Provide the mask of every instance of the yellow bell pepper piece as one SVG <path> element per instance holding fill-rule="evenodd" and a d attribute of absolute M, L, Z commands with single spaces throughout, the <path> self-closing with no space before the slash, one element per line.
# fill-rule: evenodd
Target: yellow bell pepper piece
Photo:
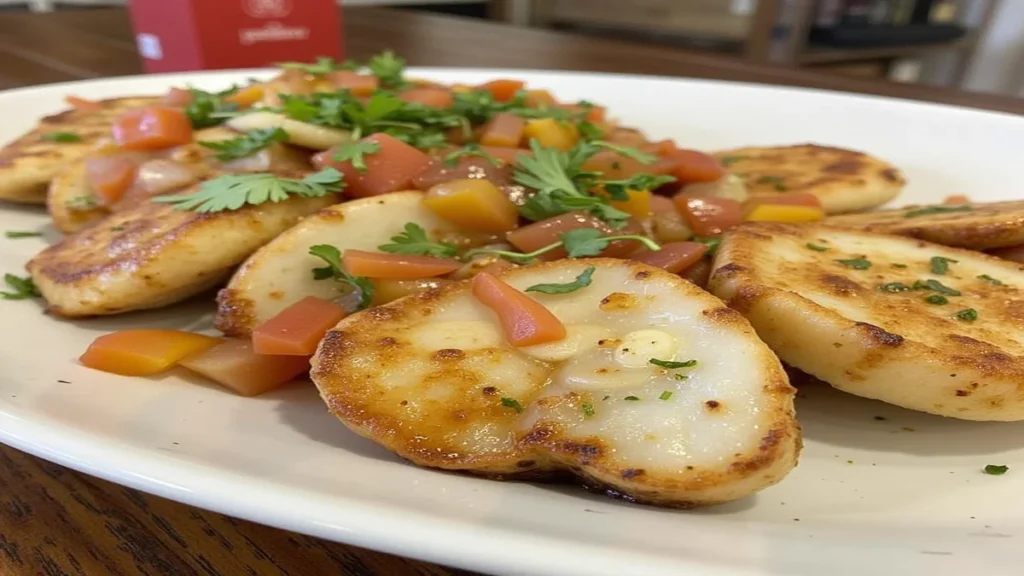
<path fill-rule="evenodd" d="M 262 85 L 257 84 L 253 84 L 240 89 L 235 93 L 225 97 L 224 101 L 236 104 L 240 108 L 245 109 L 250 107 L 260 101 L 264 96 L 264 89 Z"/>
<path fill-rule="evenodd" d="M 99 336 L 80 358 L 82 364 L 91 368 L 112 373 L 131 376 L 143 376 L 161 373 L 173 367 L 176 363 L 189 355 L 204 351 L 222 342 L 220 338 L 176 330 L 139 329 L 121 331 Z"/>
<path fill-rule="evenodd" d="M 430 188 L 423 200 L 424 206 L 442 218 L 463 228 L 498 234 L 502 234 L 517 227 L 518 223 L 518 212 L 516 206 L 490 181 L 482 179 L 459 179 L 438 184 Z"/>
<path fill-rule="evenodd" d="M 822 208 L 801 205 L 759 204 L 751 210 L 746 217 L 746 221 L 757 222 L 782 222 L 786 223 L 809 222 L 820 220 L 825 216 Z"/>
<path fill-rule="evenodd" d="M 627 189 L 628 200 L 609 200 L 609 204 L 613 207 L 626 212 L 639 219 L 645 219 L 651 216 L 651 199 L 652 193 L 647 190 L 639 190 Z M 607 193 L 602 190 L 600 194 L 607 196 Z"/>
<path fill-rule="evenodd" d="M 575 126 L 562 123 L 552 118 L 530 120 L 526 123 L 524 134 L 527 140 L 532 139 L 537 140 L 542 146 L 567 151 L 577 143 L 579 137 Z"/>

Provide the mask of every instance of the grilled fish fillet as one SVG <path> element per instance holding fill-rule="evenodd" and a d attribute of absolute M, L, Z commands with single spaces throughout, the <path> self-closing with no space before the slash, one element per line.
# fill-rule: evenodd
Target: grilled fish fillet
<path fill-rule="evenodd" d="M 1024 316 L 1024 267 L 986 255 L 906 238 L 837 228 L 763 223 L 745 225 L 726 235 L 716 255 L 709 289 L 748 318 L 760 337 L 787 363 L 849 393 L 932 414 L 970 420 L 1016 421 L 1024 419 Z"/>
<path fill-rule="evenodd" d="M 353 249 L 376 251 L 380 245 L 389 243 L 391 237 L 401 233 L 406 223 L 416 223 L 435 237 L 440 232 L 454 230 L 451 226 L 422 205 L 423 192 L 407 191 L 354 200 L 325 208 L 278 237 L 252 255 L 234 275 L 227 287 L 218 294 L 218 309 L 215 326 L 228 336 L 245 337 L 257 326 L 308 295 L 334 300 L 340 293 L 332 281 L 313 279 L 312 269 L 323 265 L 322 260 L 308 254 L 310 246 L 327 243 L 342 250 Z"/>
<path fill-rule="evenodd" d="M 43 118 L 34 129 L 0 149 L 0 200 L 33 204 L 45 204 L 48 183 L 65 165 L 87 154 L 100 140 L 109 136 L 113 120 L 128 110 L 152 104 L 159 100 L 154 97 L 129 97 L 98 101 L 103 107 L 102 111 L 93 112 L 71 109 Z M 56 132 L 70 132 L 82 139 L 76 142 L 55 142 L 44 139 L 43 135 Z"/>
<path fill-rule="evenodd" d="M 991 202 L 952 206 L 915 206 L 891 210 L 839 216 L 826 219 L 824 223 L 834 226 L 893 234 L 918 238 L 949 246 L 969 248 L 979 250 L 1024 245 L 1024 201 Z"/>
<path fill-rule="evenodd" d="M 906 182 L 900 171 L 889 163 L 861 152 L 811 144 L 789 146 L 740 148 L 718 152 L 713 155 L 732 173 L 743 179 L 749 196 L 770 196 L 795 193 L 811 193 L 819 198 L 826 213 L 837 214 L 864 210 L 884 204 L 897 196 Z"/>
<path fill-rule="evenodd" d="M 48 305 L 48 312 L 65 317 L 78 317 L 114 314 L 169 305 L 226 281 L 234 268 L 253 252 L 309 214 L 337 201 L 334 195 L 312 199 L 293 197 L 286 201 L 245 207 L 239 210 L 205 214 L 174 209 L 168 204 L 140 202 L 68 237 L 34 257 L 26 266 Z M 190 187 L 180 193 L 187 194 L 194 190 Z"/>
<path fill-rule="evenodd" d="M 742 316 L 680 277 L 636 262 L 607 259 L 558 261 L 506 272 L 502 279 L 521 290 L 536 284 L 570 282 L 588 267 L 595 268 L 590 285 L 567 294 L 552 295 L 528 292 L 564 322 L 569 334 L 563 341 L 522 348 L 511 347 L 504 339 L 494 313 L 473 298 L 468 280 L 349 316 L 327 334 L 312 362 L 312 376 L 329 408 L 347 427 L 418 465 L 509 479 L 570 478 L 614 496 L 657 505 L 687 507 L 719 503 L 743 497 L 780 481 L 796 464 L 801 435 L 792 410 L 794 391 L 774 354 L 759 340 Z M 659 367 L 648 360 L 679 361 L 684 367 Z"/>

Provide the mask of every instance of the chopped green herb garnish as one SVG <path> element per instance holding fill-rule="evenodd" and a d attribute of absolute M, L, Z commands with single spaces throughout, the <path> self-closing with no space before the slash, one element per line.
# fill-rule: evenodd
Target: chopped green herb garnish
<path fill-rule="evenodd" d="M 593 416 L 595 412 L 592 404 L 588 403 L 582 403 L 581 406 L 583 412 L 586 417 Z"/>
<path fill-rule="evenodd" d="M 318 76 L 324 76 L 332 72 L 339 70 L 355 70 L 359 68 L 358 63 L 350 60 L 343 62 L 338 62 L 330 57 L 318 57 L 314 63 L 294 62 L 286 62 L 276 63 L 275 65 L 283 69 L 288 69 L 299 70 L 307 74 Z"/>
<path fill-rule="evenodd" d="M 559 248 L 564 248 L 569 258 L 579 258 L 598 255 L 607 248 L 610 242 L 620 240 L 634 240 L 643 244 L 652 251 L 661 250 L 660 245 L 646 237 L 638 235 L 625 235 L 603 236 L 601 231 L 591 228 L 578 228 L 562 234 L 559 241 L 543 247 L 529 253 L 519 253 L 509 251 L 483 248 L 470 250 L 463 255 L 464 260 L 479 254 L 493 254 L 517 262 L 527 262 L 543 254 Z"/>
<path fill-rule="evenodd" d="M 506 397 L 502 397 L 500 400 L 502 406 L 513 409 L 517 413 L 522 413 L 523 409 L 519 402 L 515 399 Z"/>
<path fill-rule="evenodd" d="M 349 161 L 354 168 L 360 172 L 366 172 L 368 168 L 365 162 L 365 155 L 378 153 L 380 146 L 377 142 L 361 140 L 351 142 L 338 146 L 333 156 L 333 160 L 339 162 Z"/>
<path fill-rule="evenodd" d="M 549 294 L 563 294 L 573 292 L 591 284 L 591 278 L 596 268 L 591 266 L 587 268 L 577 276 L 573 282 L 557 284 L 558 283 L 542 284 L 533 285 L 525 289 L 526 292 L 537 292 Z"/>
<path fill-rule="evenodd" d="M 83 140 L 81 136 L 72 132 L 51 132 L 42 135 L 41 138 L 44 140 L 62 143 L 68 143 L 79 142 Z"/>
<path fill-rule="evenodd" d="M 961 321 L 965 321 L 970 322 L 976 321 L 978 317 L 977 311 L 973 308 L 969 308 L 960 311 L 954 314 L 953 317 Z"/>
<path fill-rule="evenodd" d="M 258 205 L 268 202 L 282 202 L 294 195 L 309 198 L 318 198 L 340 191 L 344 186 L 342 173 L 333 168 L 326 168 L 318 172 L 308 175 L 301 179 L 282 178 L 270 173 L 240 174 L 229 174 L 203 182 L 195 193 L 158 196 L 153 198 L 154 202 L 171 204 L 175 210 L 185 210 L 206 213 L 240 209 L 246 205 Z"/>
<path fill-rule="evenodd" d="M 194 129 L 207 128 L 221 124 L 228 118 L 238 114 L 238 106 L 234 103 L 224 101 L 224 97 L 234 92 L 236 88 L 219 93 L 213 93 L 193 88 L 189 88 L 192 98 L 191 102 L 185 107 L 184 112 L 189 119 Z"/>
<path fill-rule="evenodd" d="M 117 226 L 113 226 L 108 230 L 113 231 L 121 231 L 125 230 L 125 226 L 123 225 L 115 225 Z"/>
<path fill-rule="evenodd" d="M 673 393 L 670 391 L 663 391 L 659 396 L 660 401 L 661 400 L 668 400 L 672 397 Z"/>
<path fill-rule="evenodd" d="M 756 182 L 758 184 L 773 184 L 776 191 L 783 191 L 787 189 L 783 177 L 777 176 L 767 175 L 759 178 Z"/>
<path fill-rule="evenodd" d="M 375 287 L 367 278 L 353 276 L 345 269 L 341 261 L 342 256 L 339 249 L 330 245 L 322 244 L 311 246 L 308 253 L 324 261 L 328 266 L 312 269 L 314 280 L 332 279 L 345 285 L 351 290 L 358 292 L 359 299 L 358 308 L 360 310 L 367 308 L 371 305 Z"/>
<path fill-rule="evenodd" d="M 928 303 L 936 305 L 944 305 L 948 303 L 948 299 L 944 296 L 936 294 L 934 295 L 930 295 L 924 299 Z"/>
<path fill-rule="evenodd" d="M 242 158 L 250 155 L 269 146 L 275 142 L 287 142 L 289 138 L 287 133 L 279 127 L 251 131 L 233 139 L 209 141 L 198 141 L 198 145 L 217 151 L 216 159 L 223 161 L 227 161 Z"/>
<path fill-rule="evenodd" d="M 677 373 L 672 376 L 677 380 L 686 380 L 690 377 L 688 376 L 683 374 Z"/>
<path fill-rule="evenodd" d="M 969 205 L 956 205 L 954 206 L 942 205 L 930 206 L 912 210 L 905 213 L 903 217 L 908 218 L 917 217 L 926 215 L 947 213 L 964 212 L 971 211 L 975 208 Z"/>
<path fill-rule="evenodd" d="M 624 400 L 629 401 L 639 401 L 640 399 L 639 397 L 631 395 L 632 396 L 626 396 L 624 399 Z"/>
<path fill-rule="evenodd" d="M 856 258 L 854 259 L 839 259 L 834 261 L 840 264 L 847 267 L 859 270 L 863 270 L 871 268 L 872 263 L 864 258 Z"/>
<path fill-rule="evenodd" d="M 467 157 L 480 157 L 497 167 L 503 164 L 501 160 L 488 153 L 475 143 L 470 143 L 461 148 L 454 151 L 445 156 L 443 163 L 449 166 L 455 166 L 460 158 Z"/>
<path fill-rule="evenodd" d="M 5 231 L 5 237 L 13 239 L 25 238 L 34 237 L 38 237 L 42 236 L 42 232 L 24 231 Z"/>
<path fill-rule="evenodd" d="M 883 284 L 878 286 L 878 290 L 891 293 L 902 292 L 911 290 L 911 288 L 901 283 L 895 282 Z"/>
<path fill-rule="evenodd" d="M 1009 467 L 1005 465 L 992 465 L 990 464 L 985 466 L 983 470 L 985 474 L 992 475 L 1002 475 L 1006 473 L 1009 469 Z"/>
<path fill-rule="evenodd" d="M 918 280 L 914 282 L 912 289 L 917 290 L 932 290 L 950 296 L 960 296 L 961 292 L 946 286 L 937 280 L 930 279 L 925 281 Z"/>
<path fill-rule="evenodd" d="M 897 263 L 890 264 L 892 265 L 890 266 L 894 268 L 898 268 L 902 269 L 907 268 L 907 265 L 905 264 Z"/>
<path fill-rule="evenodd" d="M 691 239 L 691 241 L 704 244 L 707 248 L 706 255 L 711 256 L 715 255 L 720 245 L 722 240 L 720 236 L 716 236 L 712 237 L 695 237 Z"/>
<path fill-rule="evenodd" d="M 668 369 L 674 369 L 691 367 L 697 365 L 697 360 L 693 359 L 681 362 L 662 360 L 652 358 L 648 360 L 650 364 Z"/>
<path fill-rule="evenodd" d="M 430 241 L 424 228 L 412 222 L 407 222 L 404 227 L 404 232 L 390 238 L 393 243 L 377 246 L 383 252 L 398 254 L 443 257 L 454 257 L 457 253 L 457 248 L 449 244 Z"/>
<path fill-rule="evenodd" d="M 367 66 L 372 74 L 377 77 L 382 87 L 389 88 L 397 88 L 405 86 L 407 83 L 404 78 L 404 73 L 406 64 L 404 59 L 396 56 L 395 53 L 389 50 L 373 57 L 367 62 Z"/>
<path fill-rule="evenodd" d="M 935 256 L 930 259 L 930 268 L 933 274 L 944 275 L 948 272 L 949 267 L 949 263 L 958 263 L 958 260 L 937 256 Z"/>
<path fill-rule="evenodd" d="M 1003 285 L 1003 282 L 990 276 L 986 274 L 983 274 L 976 277 L 985 281 L 992 285 L 997 285 L 995 286 Z"/>
<path fill-rule="evenodd" d="M 30 275 L 23 278 L 12 274 L 4 274 L 4 283 L 13 291 L 0 291 L 0 295 L 3 299 L 14 300 L 27 299 L 42 296 Z"/>
<path fill-rule="evenodd" d="M 609 395 L 605 395 L 602 399 L 602 401 L 606 401 L 606 400 L 610 399 L 611 396 Z"/>
<path fill-rule="evenodd" d="M 809 242 L 805 244 L 805 247 L 811 250 L 821 252 L 829 250 L 828 247 Z"/>
<path fill-rule="evenodd" d="M 719 161 L 722 165 L 726 167 L 730 166 L 735 163 L 749 158 L 749 156 L 738 155 L 734 156 L 728 156 L 722 157 Z"/>
<path fill-rule="evenodd" d="M 97 201 L 92 195 L 80 195 L 68 199 L 65 203 L 66 208 L 73 211 L 84 211 L 91 210 L 97 207 Z"/>

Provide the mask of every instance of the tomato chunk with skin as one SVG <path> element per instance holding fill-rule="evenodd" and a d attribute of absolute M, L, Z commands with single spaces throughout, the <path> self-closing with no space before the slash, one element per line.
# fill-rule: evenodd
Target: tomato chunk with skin
<path fill-rule="evenodd" d="M 716 181 L 727 174 L 726 169 L 713 157 L 700 151 L 683 149 L 678 149 L 669 153 L 666 157 L 677 163 L 671 173 L 681 184 Z"/>
<path fill-rule="evenodd" d="M 509 113 L 498 113 L 486 124 L 482 133 L 480 143 L 486 146 L 516 148 L 522 139 L 526 124 L 525 119 Z"/>
<path fill-rule="evenodd" d="M 348 314 L 340 305 L 317 297 L 309 296 L 293 304 L 259 326 L 253 332 L 253 349 L 257 354 L 307 356 L 314 354 L 319 343 L 328 330 Z"/>
<path fill-rule="evenodd" d="M 525 85 L 523 81 L 507 79 L 499 79 L 482 84 L 479 88 L 489 91 L 495 99 L 500 102 L 506 102 L 512 99 Z"/>
<path fill-rule="evenodd" d="M 670 158 L 656 158 L 650 165 L 610 150 L 605 150 L 596 154 L 583 163 L 583 169 L 587 171 L 601 172 L 605 179 L 616 180 L 629 178 L 637 174 L 667 175 L 672 174 L 676 167 L 675 161 Z"/>
<path fill-rule="evenodd" d="M 478 273 L 471 281 L 471 289 L 474 296 L 497 315 L 507 341 L 515 346 L 529 346 L 562 340 L 567 336 L 564 324 L 549 310 L 526 294 L 505 283 L 489 273 Z"/>
<path fill-rule="evenodd" d="M 416 103 L 435 108 L 445 109 L 451 107 L 454 103 L 454 95 L 452 91 L 443 87 L 417 87 L 403 90 L 398 96 L 401 100 L 411 103 Z"/>
<path fill-rule="evenodd" d="M 228 339 L 205 351 L 189 356 L 181 361 L 180 365 L 244 396 L 255 396 L 280 387 L 307 373 L 310 367 L 308 357 L 300 356 L 261 355 L 255 352 L 252 341 L 248 339 Z"/>
<path fill-rule="evenodd" d="M 437 185 L 456 180 L 469 179 L 475 179 L 486 180 L 499 187 L 513 185 L 513 168 L 507 165 L 498 166 L 486 159 L 475 156 L 464 156 L 457 159 L 454 164 L 450 164 L 442 159 L 436 159 L 421 172 L 414 177 L 411 184 L 414 189 L 426 191 Z"/>
<path fill-rule="evenodd" d="M 108 206 L 119 202 L 134 182 L 138 168 L 137 163 L 128 157 L 114 155 L 90 158 L 85 161 L 86 178 L 94 195 L 100 200 L 102 204 Z"/>
<path fill-rule="evenodd" d="M 711 197 L 687 197 L 683 193 L 674 197 L 677 208 L 683 216 L 690 228 L 699 236 L 714 236 L 737 226 L 744 221 L 744 214 L 743 205 L 736 201 L 730 199 Z"/>
<path fill-rule="evenodd" d="M 677 274 L 700 262 L 707 250 L 707 246 L 701 243 L 693 242 L 677 242 L 663 244 L 660 251 L 644 250 L 631 255 L 630 259 L 642 262 Z"/>
<path fill-rule="evenodd" d="M 346 250 L 343 255 L 343 263 L 345 268 L 350 274 L 360 277 L 411 280 L 439 276 L 452 272 L 461 267 L 462 263 L 457 260 L 427 256 L 396 254 L 358 250 Z"/>
<path fill-rule="evenodd" d="M 428 167 L 432 160 L 427 154 L 387 134 L 377 133 L 363 139 L 362 142 L 371 142 L 379 145 L 379 151 L 364 156 L 366 170 L 362 171 L 353 166 L 351 162 L 334 160 L 335 148 L 316 155 L 314 162 L 318 167 L 331 166 L 342 172 L 347 185 L 342 193 L 351 197 L 366 197 L 389 193 L 410 188 L 414 178 Z"/>
<path fill-rule="evenodd" d="M 126 112 L 115 121 L 113 127 L 113 139 L 123 148 L 129 150 L 158 150 L 186 144 L 192 142 L 193 132 L 191 122 L 181 109 L 167 106 L 153 106 Z"/>
<path fill-rule="evenodd" d="M 221 342 L 219 338 L 188 332 L 173 330 L 126 330 L 103 335 L 95 339 L 86 351 L 80 358 L 80 362 L 87 367 L 111 373 L 129 376 L 145 376 L 157 374 L 168 370 L 185 357 L 212 347 Z"/>
<path fill-rule="evenodd" d="M 643 229 L 636 221 L 631 219 L 624 228 L 616 230 L 596 217 L 580 212 L 571 212 L 527 225 L 507 233 L 507 241 L 525 254 L 559 241 L 561 235 L 568 231 L 583 228 L 591 228 L 599 230 L 606 236 L 631 235 L 642 235 Z M 612 241 L 600 255 L 606 257 L 623 257 L 643 247 L 643 243 L 633 240 Z M 567 257 L 567 252 L 560 247 L 538 257 L 539 260 L 550 261 Z"/>
<path fill-rule="evenodd" d="M 353 96 L 371 96 L 379 87 L 379 80 L 376 76 L 363 74 L 350 70 L 338 70 L 329 73 L 326 78 L 329 82 L 339 89 L 344 90 L 349 90 Z"/>

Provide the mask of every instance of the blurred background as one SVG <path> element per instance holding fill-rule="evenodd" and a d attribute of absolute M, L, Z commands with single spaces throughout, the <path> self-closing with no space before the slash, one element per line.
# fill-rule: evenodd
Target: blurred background
<path fill-rule="evenodd" d="M 343 6 L 387 6 L 501 21 L 520 26 L 551 28 L 571 33 L 626 39 L 728 55 L 736 58 L 798 67 L 819 72 L 952 87 L 973 91 L 1024 97 L 1024 0 L 340 0 Z M 5 9 L 45 11 L 94 6 L 123 6 L 126 0 L 0 0 Z"/>

